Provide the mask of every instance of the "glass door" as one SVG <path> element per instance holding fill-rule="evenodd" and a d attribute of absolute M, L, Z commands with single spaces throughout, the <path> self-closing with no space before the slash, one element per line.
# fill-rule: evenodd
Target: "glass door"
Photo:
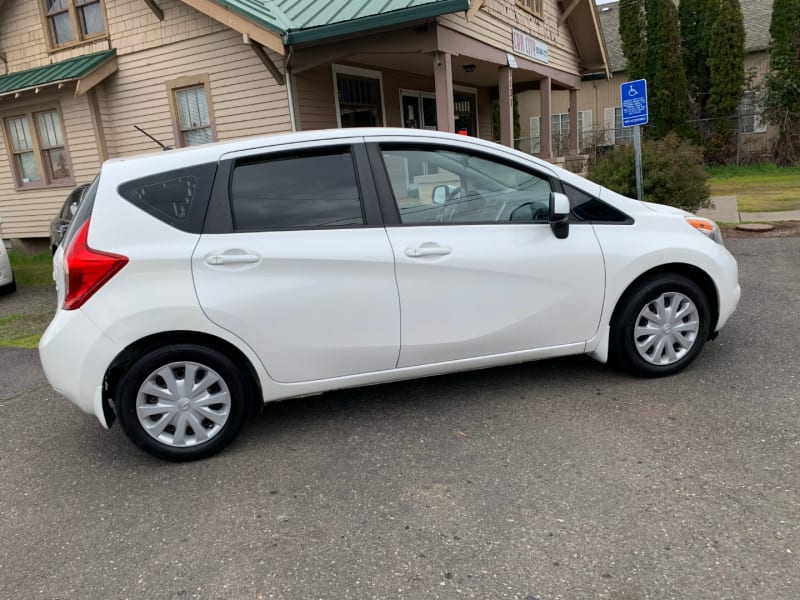
<path fill-rule="evenodd" d="M 403 127 L 410 128 L 418 128 L 432 130 L 437 130 L 437 125 L 436 104 L 435 95 L 430 93 L 424 92 L 410 91 L 402 90 L 401 95 L 402 121 Z"/>

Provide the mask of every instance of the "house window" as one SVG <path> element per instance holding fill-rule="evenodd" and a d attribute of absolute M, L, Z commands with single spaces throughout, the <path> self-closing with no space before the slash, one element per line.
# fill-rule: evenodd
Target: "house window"
<path fill-rule="evenodd" d="M 767 131 L 767 123 L 762 119 L 762 115 L 758 111 L 758 105 L 755 91 L 749 90 L 743 93 L 739 108 L 740 133 L 763 133 Z"/>
<path fill-rule="evenodd" d="M 622 112 L 621 107 L 614 107 L 614 144 L 628 144 L 633 142 L 633 127 L 623 127 Z"/>
<path fill-rule="evenodd" d="M 521 7 L 537 16 L 542 17 L 542 0 L 517 0 L 516 4 Z"/>
<path fill-rule="evenodd" d="M 551 115 L 551 128 L 552 152 L 557 156 L 564 156 L 569 154 L 569 140 L 570 126 L 569 113 L 558 113 Z M 578 111 L 579 150 L 583 151 L 592 143 L 592 110 Z M 530 117 L 530 148 L 525 148 L 523 143 L 521 149 L 534 153 L 541 152 L 540 125 L 540 116 Z"/>
<path fill-rule="evenodd" d="M 341 128 L 358 127 L 381 126 L 385 125 L 383 103 L 381 73 L 363 69 L 333 65 L 338 123 Z"/>
<path fill-rule="evenodd" d="M 167 83 L 170 99 L 170 105 L 174 126 L 175 139 L 178 146 L 183 147 L 200 145 L 216 141 L 216 134 L 213 119 L 212 105 L 209 93 L 209 81 L 207 76 L 196 78 L 182 78 Z"/>
<path fill-rule="evenodd" d="M 101 0 L 44 0 L 43 9 L 51 46 L 58 47 L 104 35 L 106 31 L 104 12 Z"/>
<path fill-rule="evenodd" d="M 12 116 L 5 119 L 5 125 L 15 180 L 18 188 L 65 184 L 70 184 L 72 180 L 69 157 L 65 141 L 59 112 L 53 109 Z"/>

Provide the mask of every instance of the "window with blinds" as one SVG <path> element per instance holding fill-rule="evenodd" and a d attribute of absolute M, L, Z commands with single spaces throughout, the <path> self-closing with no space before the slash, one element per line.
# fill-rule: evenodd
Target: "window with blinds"
<path fill-rule="evenodd" d="M 4 120 L 14 178 L 18 188 L 68 184 L 72 181 L 70 162 L 59 112 L 54 109 L 8 117 Z"/>
<path fill-rule="evenodd" d="M 209 143 L 213 141 L 213 136 L 206 92 L 204 85 L 175 90 L 175 101 L 182 146 L 191 146 Z"/>

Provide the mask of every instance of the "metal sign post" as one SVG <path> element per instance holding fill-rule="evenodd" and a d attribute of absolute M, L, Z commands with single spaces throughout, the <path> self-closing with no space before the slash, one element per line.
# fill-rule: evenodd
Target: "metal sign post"
<path fill-rule="evenodd" d="M 642 168 L 641 151 L 641 126 L 637 125 L 634 128 L 633 135 L 635 159 L 636 185 L 637 187 L 637 198 L 641 201 L 643 197 Z"/>
<path fill-rule="evenodd" d="M 647 87 L 646 80 L 642 79 L 621 84 L 620 89 L 623 127 L 634 127 L 633 133 L 637 190 L 637 196 L 639 200 L 643 199 L 641 147 L 641 125 L 646 124 L 649 120 L 647 98 Z"/>

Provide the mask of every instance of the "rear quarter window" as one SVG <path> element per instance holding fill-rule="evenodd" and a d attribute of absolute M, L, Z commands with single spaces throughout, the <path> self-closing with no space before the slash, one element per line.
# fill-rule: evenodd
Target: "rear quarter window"
<path fill-rule="evenodd" d="M 207 208 L 216 171 L 216 163 L 208 163 L 147 176 L 126 182 L 119 186 L 118 191 L 121 196 L 135 206 L 161 221 L 180 230 L 190 233 L 200 233 Z"/>

